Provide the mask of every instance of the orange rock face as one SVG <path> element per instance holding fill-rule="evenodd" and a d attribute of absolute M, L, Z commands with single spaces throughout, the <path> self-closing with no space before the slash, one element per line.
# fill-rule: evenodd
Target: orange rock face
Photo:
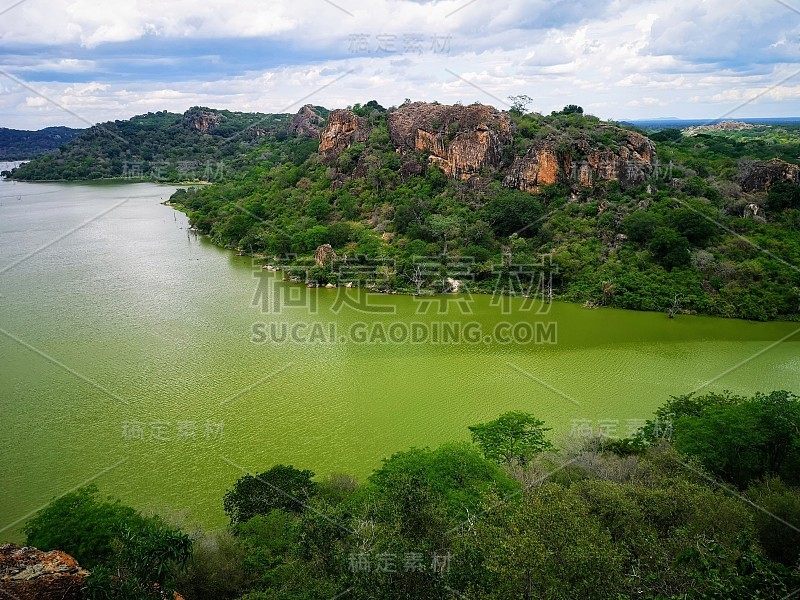
<path fill-rule="evenodd" d="M 81 589 L 89 573 L 80 567 L 75 559 L 69 555 L 59 551 L 43 552 L 33 547 L 22 547 L 12 544 L 0 545 L 0 590 L 16 600 L 78 600 L 81 596 Z"/>
<path fill-rule="evenodd" d="M 497 167 L 500 163 L 503 145 L 511 142 L 510 121 L 508 115 L 489 106 L 480 105 L 464 106 L 416 102 L 405 106 L 390 113 L 388 119 L 389 134 L 393 145 L 403 151 L 411 150 L 430 154 L 429 160 L 444 171 L 448 176 L 465 180 L 477 174 L 485 167 Z"/>
<path fill-rule="evenodd" d="M 505 181 L 506 186 L 533 193 L 540 191 L 540 186 L 561 183 L 587 187 L 598 181 L 618 181 L 622 187 L 637 185 L 647 180 L 654 173 L 656 157 L 654 144 L 643 135 L 608 126 L 604 129 L 620 142 L 617 149 L 592 141 L 588 137 L 570 138 L 546 138 L 531 145 L 524 156 L 517 157 L 509 169 Z"/>
<path fill-rule="evenodd" d="M 354 143 L 366 141 L 369 136 L 370 129 L 365 118 L 359 117 L 349 110 L 343 109 L 336 109 L 329 114 L 328 121 L 321 133 L 319 150 L 329 162 L 337 157 L 344 150 Z"/>

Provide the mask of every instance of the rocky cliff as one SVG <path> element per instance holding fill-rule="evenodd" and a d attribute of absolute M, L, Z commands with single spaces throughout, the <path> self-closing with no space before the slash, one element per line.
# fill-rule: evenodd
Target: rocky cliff
<path fill-rule="evenodd" d="M 612 126 L 601 126 L 596 133 L 616 142 L 612 145 L 595 141 L 586 134 L 576 137 L 563 137 L 550 136 L 529 146 L 524 156 L 516 157 L 508 171 L 504 182 L 506 186 L 533 193 L 539 191 L 540 186 L 561 183 L 583 186 L 590 186 L 596 181 L 617 181 L 624 188 L 644 183 L 654 172 L 657 160 L 654 143 L 643 135 Z"/>
<path fill-rule="evenodd" d="M 310 139 L 319 139 L 323 124 L 325 120 L 314 108 L 310 103 L 302 107 L 293 117 L 289 127 L 289 133 L 302 137 L 306 137 Z"/>
<path fill-rule="evenodd" d="M 623 188 L 638 185 L 653 175 L 656 165 L 656 153 L 654 143 L 643 135 L 610 125 L 597 125 L 589 129 L 570 133 L 555 131 L 543 139 L 531 143 L 524 155 L 504 160 L 513 142 L 512 122 L 508 113 L 488 106 L 478 104 L 469 106 L 416 102 L 388 112 L 387 125 L 390 140 L 396 151 L 411 159 L 418 153 L 426 154 L 429 164 L 439 168 L 450 177 L 463 180 L 473 179 L 486 169 L 494 171 L 505 167 L 504 185 L 531 193 L 538 192 L 542 185 L 561 183 L 577 186 L 589 186 L 598 181 L 618 181 Z M 341 152 L 355 143 L 366 141 L 370 133 L 367 120 L 348 110 L 331 111 L 328 121 L 320 133 L 320 152 L 331 165 Z"/>
<path fill-rule="evenodd" d="M 191 128 L 204 133 L 208 133 L 219 124 L 221 118 L 221 114 L 211 111 L 194 108 L 184 112 L 184 123 Z"/>
<path fill-rule="evenodd" d="M 416 102 L 397 109 L 388 115 L 388 128 L 391 141 L 401 152 L 413 151 L 427 153 L 431 163 L 435 164 L 451 177 L 461 179 L 468 179 L 486 167 L 496 168 L 500 166 L 503 147 L 512 141 L 510 121 L 508 114 L 489 106 L 480 105 L 464 106 Z"/>
<path fill-rule="evenodd" d="M 800 167 L 779 159 L 774 159 L 769 161 L 744 161 L 740 163 L 739 174 L 739 180 L 742 190 L 746 192 L 767 192 L 775 183 L 782 182 L 800 184 Z"/>
<path fill-rule="evenodd" d="M 369 138 L 370 129 L 365 118 L 355 115 L 352 111 L 345 109 L 337 109 L 330 112 L 327 123 L 321 133 L 319 151 L 328 163 L 336 159 L 341 152 L 355 143 L 364 142 Z"/>
<path fill-rule="evenodd" d="M 32 547 L 22 547 L 12 544 L 0 545 L 0 591 L 9 597 L 18 600 L 78 600 L 81 596 L 81 589 L 89 573 L 80 567 L 75 559 L 69 555 L 59 551 L 44 552 Z"/>

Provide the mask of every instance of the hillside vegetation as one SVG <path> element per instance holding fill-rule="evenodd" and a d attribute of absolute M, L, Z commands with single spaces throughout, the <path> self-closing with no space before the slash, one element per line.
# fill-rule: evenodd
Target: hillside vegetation
<path fill-rule="evenodd" d="M 5 128 L 0 128 L 0 161 L 28 160 L 53 151 L 72 140 L 80 134 L 82 130 L 65 127 L 49 127 L 36 131 L 17 130 Z"/>
<path fill-rule="evenodd" d="M 22 180 L 77 180 L 110 178 L 145 179 L 161 181 L 205 180 L 220 180 L 225 177 L 225 170 L 233 171 L 242 168 L 250 151 L 258 147 L 261 140 L 268 137 L 285 137 L 291 115 L 269 115 L 257 113 L 243 113 L 194 107 L 182 115 L 165 111 L 137 116 L 129 120 L 101 123 L 85 131 L 76 139 L 48 155 L 26 164 L 14 171 L 14 178 Z"/>
<path fill-rule="evenodd" d="M 388 110 L 373 102 L 330 112 L 308 105 L 295 115 L 252 116 L 196 108 L 182 116 L 160 112 L 91 129 L 62 150 L 17 169 L 14 176 L 23 179 L 123 176 L 127 165 L 143 160 L 142 174 L 164 181 L 187 180 L 178 170 L 182 161 L 194 160 L 202 178 L 217 184 L 176 192 L 172 202 L 187 212 L 193 225 L 220 245 L 263 256 L 318 284 L 350 282 L 346 267 L 361 266 L 361 283 L 382 291 L 433 293 L 447 291 L 447 278 L 459 280 L 463 290 L 493 293 L 498 276 L 525 265 L 546 265 L 544 284 L 524 285 L 507 293 L 544 293 L 549 298 L 628 309 L 698 313 L 758 320 L 797 319 L 800 307 L 800 129 L 784 126 L 684 136 L 676 129 L 645 134 L 598 120 L 573 106 L 547 116 L 520 110 L 498 111 L 492 107 L 409 103 Z M 316 248 L 330 243 L 336 257 L 319 266 L 313 259 Z M 153 171 L 153 161 L 166 161 L 163 168 Z M 217 160 L 211 171 L 199 168 Z M 109 136 L 117 131 L 127 142 Z"/>

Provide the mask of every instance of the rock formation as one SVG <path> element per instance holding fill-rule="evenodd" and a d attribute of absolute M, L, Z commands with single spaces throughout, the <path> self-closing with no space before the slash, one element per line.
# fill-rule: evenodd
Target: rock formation
<path fill-rule="evenodd" d="M 739 167 L 739 181 L 743 192 L 767 192 L 775 183 L 782 182 L 800 184 L 800 167 L 779 159 L 773 159 L 769 161 L 741 161 Z"/>
<path fill-rule="evenodd" d="M 503 146 L 512 142 L 509 115 L 490 106 L 478 105 L 466 106 L 416 102 L 391 112 L 388 117 L 388 126 L 390 138 L 394 146 L 402 152 L 423 152 L 429 154 L 429 161 L 443 170 L 448 176 L 461 179 L 468 179 L 486 167 L 496 168 L 500 165 Z"/>
<path fill-rule="evenodd" d="M 315 254 L 315 261 L 318 267 L 322 267 L 336 259 L 336 255 L 331 245 L 329 244 L 323 244 L 316 249 Z"/>
<path fill-rule="evenodd" d="M 366 141 L 369 137 L 370 129 L 365 118 L 355 115 L 352 111 L 345 109 L 338 109 L 330 112 L 327 123 L 321 133 L 319 151 L 328 163 L 333 162 L 341 152 L 355 143 Z"/>
<path fill-rule="evenodd" d="M 715 124 L 695 126 L 686 128 L 682 130 L 683 135 L 694 136 L 703 133 L 721 131 L 735 131 L 755 129 L 757 126 L 752 124 L 735 121 L 727 120 Z"/>
<path fill-rule="evenodd" d="M 289 127 L 289 133 L 302 137 L 306 137 L 310 139 L 319 139 L 324 122 L 324 118 L 317 112 L 311 104 L 306 104 L 293 117 Z"/>
<path fill-rule="evenodd" d="M 59 551 L 44 552 L 32 547 L 23 547 L 13 544 L 0 545 L 0 591 L 17 600 L 78 600 L 81 596 L 81 589 L 89 573 L 80 567 L 75 559 L 69 555 Z"/>
<path fill-rule="evenodd" d="M 477 181 L 483 169 L 496 170 L 503 166 L 504 149 L 508 150 L 513 141 L 511 120 L 508 113 L 480 104 L 468 106 L 415 102 L 392 111 L 387 116 L 388 133 L 393 147 L 404 157 L 400 173 L 403 178 L 421 174 L 422 166 L 417 160 L 419 154 L 427 156 L 428 164 L 438 167 L 449 177 Z M 558 132 L 531 144 L 524 155 L 516 157 L 505 173 L 505 186 L 533 193 L 538 192 L 541 186 L 556 183 L 587 187 L 598 181 L 618 181 L 622 187 L 638 186 L 652 176 L 656 166 L 655 146 L 650 139 L 638 133 L 609 125 L 597 125 L 591 130 L 571 136 Z M 348 110 L 333 110 L 320 136 L 320 151 L 328 164 L 332 164 L 343 150 L 358 142 L 365 142 L 371 133 L 367 120 Z M 360 157 L 353 174 L 362 177 L 366 171 L 367 155 Z"/>
<path fill-rule="evenodd" d="M 531 145 L 524 156 L 517 157 L 511 166 L 505 179 L 506 186 L 529 192 L 539 192 L 540 186 L 561 183 L 588 186 L 595 181 L 618 181 L 623 188 L 643 183 L 653 174 L 656 162 L 655 146 L 649 138 L 634 132 L 611 126 L 602 126 L 604 130 L 620 141 L 618 149 L 594 142 L 585 135 L 577 138 L 548 137 Z"/>
<path fill-rule="evenodd" d="M 219 124 L 221 118 L 220 114 L 213 111 L 196 108 L 192 108 L 184 113 L 184 122 L 191 128 L 204 133 L 208 133 Z"/>

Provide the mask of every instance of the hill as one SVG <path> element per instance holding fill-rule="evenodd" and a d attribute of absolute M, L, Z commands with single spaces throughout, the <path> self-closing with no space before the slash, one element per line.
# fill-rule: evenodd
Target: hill
<path fill-rule="evenodd" d="M 225 171 L 215 185 L 176 192 L 171 201 L 187 212 L 193 225 L 220 245 L 263 256 L 312 284 L 362 284 L 382 292 L 439 293 L 453 290 L 544 296 L 599 306 L 756 319 L 797 319 L 800 300 L 800 129 L 788 126 L 702 133 L 689 137 L 671 128 L 648 134 L 569 109 L 546 116 L 476 104 L 469 106 L 416 102 L 386 109 L 375 101 L 329 112 L 308 104 L 295 115 L 261 115 L 263 132 L 256 135 L 250 116 L 198 108 L 182 116 L 160 113 L 113 124 L 129 144 L 126 150 L 104 131 L 88 131 L 59 152 L 28 164 L 14 172 L 18 178 L 38 178 L 51 170 L 69 178 L 119 173 L 125 153 L 148 160 L 219 160 Z M 181 179 L 175 169 L 158 172 L 161 180 Z"/>
<path fill-rule="evenodd" d="M 128 120 L 103 123 L 84 131 L 75 139 L 51 154 L 26 164 L 14 171 L 14 178 L 21 180 L 79 180 L 108 178 L 151 179 L 163 181 L 203 180 L 218 180 L 224 177 L 224 169 L 237 170 L 247 163 L 249 153 L 267 140 L 286 138 L 293 115 L 281 114 L 242 113 L 194 106 L 182 115 L 165 111 L 140 115 Z"/>
<path fill-rule="evenodd" d="M 0 128 L 0 161 L 28 160 L 53 151 L 77 137 L 83 130 L 64 127 L 51 127 L 36 131 L 17 130 L 5 128 Z"/>
<path fill-rule="evenodd" d="M 796 317 L 800 300 L 800 232 L 800 190 L 797 165 L 777 159 L 800 156 L 800 137 L 795 129 L 782 141 L 725 139 L 722 134 L 649 138 L 635 130 L 579 114 L 541 115 L 499 111 L 491 107 L 412 103 L 389 111 L 377 106 L 332 111 L 319 137 L 318 152 L 289 156 L 284 150 L 246 170 L 235 181 L 175 194 L 174 201 L 187 211 L 193 224 L 219 244 L 273 257 L 293 256 L 294 273 L 318 284 L 350 282 L 349 264 L 358 261 L 363 284 L 385 291 L 447 292 L 449 276 L 473 291 L 492 293 L 509 272 L 548 262 L 547 280 L 527 281 L 503 292 L 521 294 L 540 293 L 593 306 L 707 314 L 763 320 Z M 316 248 L 329 243 L 339 260 L 321 267 L 312 259 Z M 286 141 L 301 145 L 301 136 Z"/>

